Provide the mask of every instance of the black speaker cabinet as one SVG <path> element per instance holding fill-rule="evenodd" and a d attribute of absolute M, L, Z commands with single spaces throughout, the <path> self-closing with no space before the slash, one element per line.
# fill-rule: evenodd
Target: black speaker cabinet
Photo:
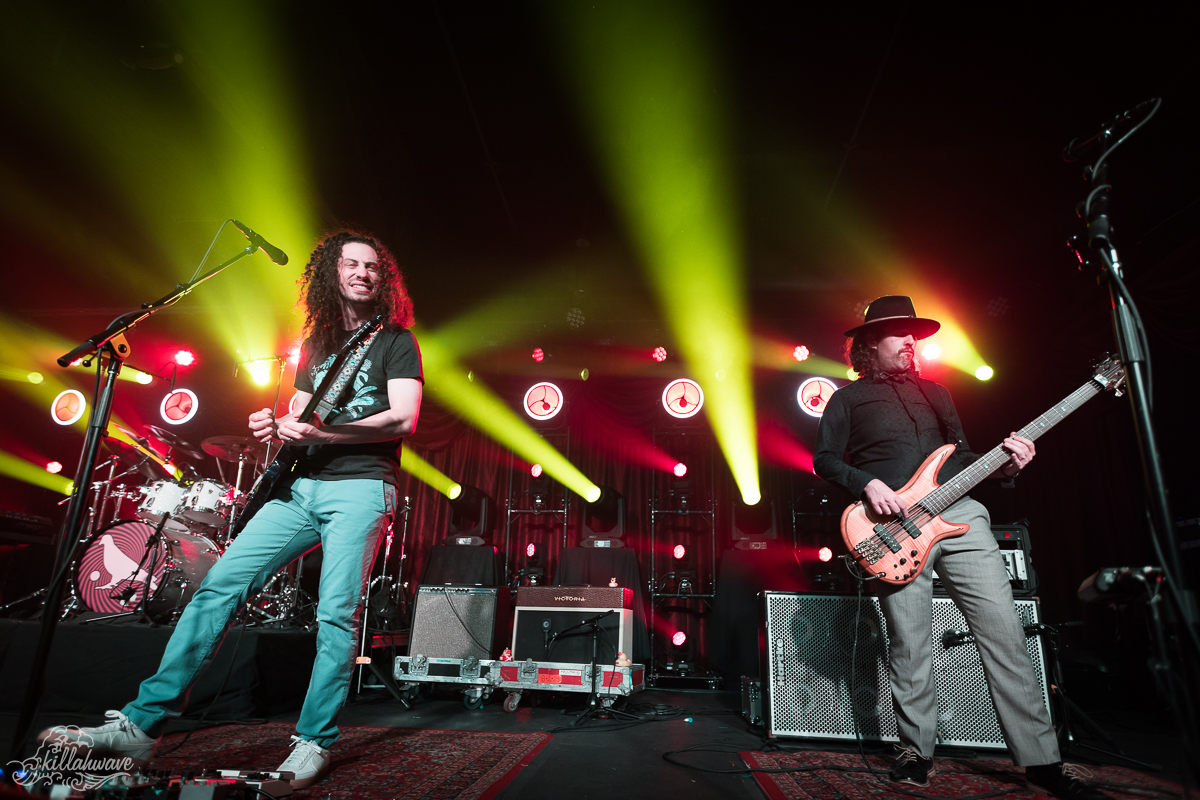
<path fill-rule="evenodd" d="M 773 737 L 802 737 L 854 740 L 854 718 L 864 739 L 898 741 L 888 674 L 888 643 L 886 626 L 876 597 L 863 596 L 858 624 L 857 672 L 851 697 L 851 660 L 858 597 L 848 596 L 763 592 L 765 620 L 763 688 L 767 733 Z M 967 631 L 965 618 L 949 598 L 933 598 L 933 653 L 938 702 L 938 744 L 985 749 L 1006 748 L 990 698 L 978 650 L 973 642 L 948 648 L 942 644 L 942 635 L 949 630 Z M 1039 636 L 1026 641 L 1047 710 L 1050 706 L 1046 668 Z M 1015 611 L 1026 625 L 1040 622 L 1036 600 L 1015 600 Z"/>
<path fill-rule="evenodd" d="M 409 656 L 422 655 L 434 658 L 463 658 L 492 659 L 498 657 L 508 639 L 511 621 L 509 590 L 505 588 L 443 585 L 422 585 L 417 590 L 408 648 Z"/>
<path fill-rule="evenodd" d="M 608 610 L 604 608 L 562 608 L 517 606 L 515 615 L 512 650 L 515 662 L 526 660 L 590 664 L 593 656 L 593 639 L 591 626 L 573 627 Z M 632 659 L 632 610 L 618 607 L 598 622 L 600 630 L 597 646 L 597 663 L 613 664 L 619 651 Z"/>

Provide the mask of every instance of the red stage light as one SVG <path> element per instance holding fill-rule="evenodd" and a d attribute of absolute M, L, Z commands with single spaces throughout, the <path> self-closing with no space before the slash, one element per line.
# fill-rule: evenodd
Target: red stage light
<path fill-rule="evenodd" d="M 687 640 L 687 634 L 682 631 L 675 631 L 671 638 L 672 644 L 677 647 L 683 647 Z"/>
<path fill-rule="evenodd" d="M 538 420 L 547 420 L 558 414 L 562 407 L 563 400 L 561 390 L 553 384 L 548 382 L 539 382 L 531 387 L 525 394 L 524 403 L 527 414 L 531 417 Z"/>
<path fill-rule="evenodd" d="M 539 363 L 543 361 L 545 356 L 543 349 L 539 347 L 534 349 L 532 353 L 532 357 L 534 361 Z"/>
<path fill-rule="evenodd" d="M 666 360 L 667 356 L 667 352 L 664 347 L 659 346 L 655 348 L 651 355 L 653 359 L 658 362 L 662 362 Z"/>
<path fill-rule="evenodd" d="M 664 390 L 662 400 L 664 408 L 668 413 L 677 418 L 688 418 L 698 413 L 704 403 L 703 391 L 697 383 L 689 379 L 678 379 L 668 385 Z"/>
<path fill-rule="evenodd" d="M 301 348 L 300 344 L 296 344 L 289 350 L 288 359 L 292 364 L 298 364 L 301 353 Z"/>
<path fill-rule="evenodd" d="M 680 544 L 674 547 L 672 553 L 674 558 L 678 560 L 682 560 L 686 554 L 686 549 L 684 545 Z"/>
<path fill-rule="evenodd" d="M 525 549 L 526 556 L 531 559 L 535 557 L 537 549 L 536 544 L 531 542 L 532 543 L 528 543 Z"/>
<path fill-rule="evenodd" d="M 543 467 L 539 464 L 533 464 L 530 469 L 530 473 L 532 477 L 536 478 L 540 477 L 543 473 Z"/>
<path fill-rule="evenodd" d="M 815 417 L 821 416 L 829 399 L 838 388 L 830 379 L 822 377 L 813 377 L 804 381 L 797 390 L 797 402 L 805 413 Z"/>
<path fill-rule="evenodd" d="M 820 561 L 825 562 L 831 561 L 833 557 L 833 551 L 828 547 L 821 547 L 818 551 L 818 557 Z"/>
<path fill-rule="evenodd" d="M 810 355 L 810 351 L 806 346 L 798 345 L 793 352 L 793 357 L 799 362 L 805 361 Z"/>
<path fill-rule="evenodd" d="M 190 366 L 194 364 L 196 360 L 194 353 L 188 350 L 179 350 L 174 355 L 174 361 L 180 366 Z"/>
<path fill-rule="evenodd" d="M 51 474 L 56 474 L 60 473 L 64 466 L 60 462 L 54 461 L 50 461 L 45 466 L 46 471 Z"/>
<path fill-rule="evenodd" d="M 679 462 L 674 465 L 673 470 L 673 474 L 678 478 L 683 478 L 687 473 L 687 467 L 683 462 Z"/>

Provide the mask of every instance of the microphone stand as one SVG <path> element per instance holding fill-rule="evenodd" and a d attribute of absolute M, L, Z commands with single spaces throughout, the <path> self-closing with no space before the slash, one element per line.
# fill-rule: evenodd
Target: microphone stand
<path fill-rule="evenodd" d="M 57 609 L 61 603 L 64 583 L 82 538 L 80 529 L 86 507 L 86 495 L 91 475 L 95 467 L 100 444 L 107 430 L 117 378 L 130 349 L 123 334 L 155 313 L 177 302 L 196 287 L 214 277 L 237 261 L 254 253 L 258 247 L 253 242 L 240 252 L 190 283 L 177 285 L 172 291 L 157 300 L 142 304 L 141 308 L 119 316 L 105 329 L 89 337 L 56 361 L 63 368 L 80 358 L 87 362 L 99 358 L 99 366 L 107 366 L 104 386 L 94 396 L 79 467 L 55 563 L 54 577 L 48 587 L 41 615 L 41 627 L 36 650 L 32 660 L 29 683 L 14 732 L 9 759 L 19 761 L 39 709 L 45 686 L 45 672 L 58 621 Z"/>
<path fill-rule="evenodd" d="M 590 628 L 592 640 L 592 658 L 590 668 L 589 691 L 586 709 L 573 721 L 572 726 L 578 726 L 592 716 L 598 719 L 608 719 L 611 714 L 624 715 L 631 719 L 638 719 L 634 715 L 600 705 L 598 682 L 603 682 L 603 671 L 599 668 L 598 655 L 598 641 L 601 630 L 599 623 L 605 617 L 618 612 L 614 609 L 610 609 L 553 634 L 550 638 L 550 647 L 560 636 L 585 627 Z"/>

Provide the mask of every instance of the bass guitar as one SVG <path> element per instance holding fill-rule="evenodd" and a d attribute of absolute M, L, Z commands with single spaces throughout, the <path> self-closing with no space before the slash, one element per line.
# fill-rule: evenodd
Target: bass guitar
<path fill-rule="evenodd" d="M 909 481 L 897 494 L 909 509 L 904 516 L 893 515 L 880 517 L 861 501 L 846 508 L 841 519 L 842 537 L 852 556 L 867 575 L 891 584 L 905 584 L 916 578 L 925 566 L 928 553 L 939 540 L 965 533 L 970 526 L 948 522 L 939 516 L 946 509 L 1008 461 L 1011 455 L 999 445 L 944 484 L 936 482 L 939 470 L 957 447 L 948 443 L 934 451 L 924 462 Z M 1095 367 L 1093 377 L 1074 392 L 1019 431 L 1018 435 L 1035 440 L 1094 396 L 1105 390 L 1118 388 L 1124 380 L 1124 370 L 1114 356 L 1110 356 Z"/>
<path fill-rule="evenodd" d="M 350 384 L 375 337 L 383 327 L 381 315 L 357 328 L 342 349 L 320 385 L 296 420 L 305 423 L 311 422 L 314 417 L 324 419 L 329 412 L 336 408 L 342 395 Z M 243 510 L 229 528 L 230 539 L 239 534 L 250 520 L 270 499 L 280 479 L 292 470 L 304 446 L 283 445 L 276 456 L 256 481 L 247 495 Z"/>

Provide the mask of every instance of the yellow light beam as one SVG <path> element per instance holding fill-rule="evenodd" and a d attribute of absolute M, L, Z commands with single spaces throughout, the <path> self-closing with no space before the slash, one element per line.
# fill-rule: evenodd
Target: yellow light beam
<path fill-rule="evenodd" d="M 438 470 L 431 464 L 412 451 L 406 443 L 402 443 L 401 468 L 419 480 L 451 499 L 458 496 L 454 491 L 456 486 L 461 491 L 459 484 Z"/>
<path fill-rule="evenodd" d="M 478 376 L 468 380 L 468 371 L 458 363 L 436 334 L 422 331 L 419 336 L 426 386 L 436 400 L 497 441 L 511 448 L 516 454 L 530 463 L 540 463 L 546 473 L 591 503 L 598 499 L 601 490 L 551 445 L 518 417 L 516 413 L 488 388 Z"/>
<path fill-rule="evenodd" d="M 692 374 L 705 390 L 707 415 L 745 502 L 752 504 L 760 500 L 750 350 L 734 182 L 728 162 L 722 82 L 712 56 L 717 49 L 698 5 L 678 1 L 649 3 L 636 0 L 589 5 L 554 4 L 581 100 L 613 193 L 634 236 L 667 321 Z"/>
<path fill-rule="evenodd" d="M 71 493 L 72 480 L 63 476 L 49 473 L 43 468 L 0 450 L 0 474 L 66 495 Z"/>

